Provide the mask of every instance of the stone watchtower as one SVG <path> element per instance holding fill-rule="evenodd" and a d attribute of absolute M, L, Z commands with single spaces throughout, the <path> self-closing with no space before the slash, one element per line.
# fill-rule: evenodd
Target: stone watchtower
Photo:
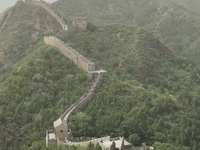
<path fill-rule="evenodd" d="M 65 140 L 63 139 L 67 138 L 68 132 L 68 130 L 66 122 L 60 118 L 58 119 L 55 121 L 54 121 L 53 125 L 54 123 L 54 127 L 56 138 L 60 140 Z"/>
<path fill-rule="evenodd" d="M 87 18 L 85 17 L 75 17 L 74 16 L 73 21 L 72 23 L 73 27 L 77 27 L 78 29 L 85 30 L 87 29 Z"/>

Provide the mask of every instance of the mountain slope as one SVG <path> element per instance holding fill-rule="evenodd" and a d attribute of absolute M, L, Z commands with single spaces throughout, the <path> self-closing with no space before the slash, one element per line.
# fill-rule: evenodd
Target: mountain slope
<path fill-rule="evenodd" d="M 1 121 L 0 129 L 6 134 L 1 135 L 0 144 L 0 149 L 19 149 L 23 147 L 29 148 L 34 142 L 43 141 L 46 129 L 52 128 L 52 123 L 67 108 L 75 101 L 81 96 L 88 84 L 88 79 L 85 73 L 77 69 L 73 63 L 68 60 L 56 50 L 43 45 L 40 45 L 38 49 L 34 50 L 32 54 L 28 56 L 18 65 L 16 65 L 14 70 L 0 87 L 0 123 Z"/>
<path fill-rule="evenodd" d="M 199 119 L 200 70 L 186 60 L 177 56 L 166 46 L 150 33 L 138 27 L 116 24 L 96 27 L 90 24 L 87 31 L 81 31 L 69 38 L 61 37 L 67 43 L 96 64 L 98 68 L 106 69 L 110 75 L 105 79 L 101 88 L 95 95 L 93 100 L 82 114 L 77 114 L 71 117 L 71 127 L 75 136 L 100 136 L 104 135 L 119 136 L 124 136 L 132 141 L 130 137 L 139 137 L 139 140 L 133 145 L 139 145 L 144 142 L 148 144 L 153 144 L 157 141 L 163 143 L 169 143 L 178 147 L 180 145 L 191 147 L 195 150 L 200 148 L 199 127 L 200 123 Z M 0 39 L 3 56 L 2 66 L 13 66 L 13 70 L 0 86 L 0 130 L 1 134 L 0 143 L 0 149 L 46 149 L 44 143 L 45 131 L 51 127 L 54 120 L 68 107 L 82 95 L 88 85 L 89 79 L 85 73 L 78 69 L 68 60 L 64 57 L 56 50 L 43 44 L 40 40 L 44 34 L 55 34 L 60 28 L 58 24 L 42 9 L 38 7 L 22 3 L 18 3 L 13 9 L 6 14 L 1 23 Z M 128 17 L 131 13 L 117 13 L 125 8 L 133 8 L 137 5 L 143 7 L 146 1 L 134 1 L 130 0 L 125 3 L 117 0 L 118 5 L 113 5 L 111 0 L 109 6 L 104 8 L 104 1 L 98 1 L 98 5 L 107 10 L 108 15 L 100 14 L 103 17 L 97 22 L 101 23 L 102 20 L 107 19 L 109 23 L 113 19 L 108 19 L 110 14 L 116 19 L 123 19 L 122 14 L 126 14 Z M 80 6 L 87 12 L 85 8 L 90 5 L 96 6 L 96 1 L 92 2 L 88 0 L 88 3 L 81 2 L 77 5 L 70 4 L 72 8 L 66 10 L 66 8 L 60 9 L 64 15 L 64 9 L 70 15 L 64 18 L 70 17 L 77 10 L 77 14 L 81 13 Z M 141 20 L 140 15 L 134 13 L 140 22 L 137 23 L 151 29 L 154 24 L 151 19 L 156 20 L 158 16 L 156 15 L 146 20 Z M 157 11 L 157 4 L 153 7 L 148 7 L 147 12 L 145 7 L 138 11 L 145 16 L 149 15 L 151 11 Z M 93 7 L 93 16 L 98 16 L 96 9 L 101 12 L 101 7 Z M 160 14 L 171 9 L 163 5 Z M 148 1 L 148 6 L 153 6 L 153 1 Z M 58 1 L 56 5 L 60 3 L 64 1 Z M 91 130 L 85 130 L 89 126 Z M 94 20 L 99 18 L 88 18 Z"/>
<path fill-rule="evenodd" d="M 12 8 L 5 13 L 1 21 L 0 22 L 0 81 L 4 80 L 4 76 L 3 78 L 2 73 L 10 69 L 14 63 L 15 63 L 30 53 L 39 40 L 46 34 L 52 34 L 57 32 L 60 28 L 59 24 L 44 10 L 41 8 L 36 6 L 24 4 L 23 2 L 18 2 L 15 7 Z"/>
<path fill-rule="evenodd" d="M 116 23 L 133 25 L 138 25 L 154 33 L 155 36 L 157 37 L 177 53 L 188 57 L 198 65 L 199 63 L 199 46 L 200 30 L 199 26 L 200 20 L 200 16 L 192 12 L 183 7 L 183 5 L 178 5 L 165 0 L 150 0 L 152 1 L 144 0 L 128 0 L 124 1 L 114 0 L 104 0 L 100 1 L 94 0 L 79 0 L 75 1 L 69 0 L 60 0 L 53 4 L 54 8 L 58 10 L 61 15 L 66 18 L 83 15 L 87 16 L 89 21 L 94 22 L 97 24 L 107 24 Z"/>
<path fill-rule="evenodd" d="M 132 135 L 138 134 L 140 140 L 136 144 L 140 145 L 143 141 L 151 145 L 156 141 L 173 144 L 182 145 L 189 147 L 195 147 L 198 149 L 200 131 L 198 127 L 200 124 L 199 118 L 196 114 L 199 104 L 199 91 L 200 85 L 199 70 L 187 61 L 174 55 L 172 51 L 146 31 L 136 27 L 132 27 L 116 25 L 110 25 L 99 28 L 92 32 L 88 31 L 80 32 L 68 39 L 67 43 L 92 60 L 99 66 L 108 70 L 110 76 L 104 82 L 102 88 L 98 91 L 93 100 L 86 109 L 84 114 L 77 114 L 71 118 L 71 124 L 72 132 L 77 136 L 85 135 L 86 136 L 103 136 L 107 135 L 116 136 L 124 136 L 127 138 Z M 84 126 L 83 122 L 89 125 L 90 130 L 83 130 L 88 127 Z M 191 130 L 195 131 L 190 139 Z M 81 116 L 86 116 L 87 119 L 81 118 Z"/>

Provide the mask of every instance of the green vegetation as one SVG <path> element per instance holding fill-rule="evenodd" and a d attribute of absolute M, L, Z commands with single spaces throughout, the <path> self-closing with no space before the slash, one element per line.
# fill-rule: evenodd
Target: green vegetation
<path fill-rule="evenodd" d="M 200 39 L 200 30 L 199 26 L 200 22 L 200 18 L 199 15 L 192 12 L 183 7 L 186 3 L 190 3 L 191 7 L 196 7 L 196 11 L 199 7 L 199 1 L 195 0 L 190 1 L 186 0 L 176 0 L 172 3 L 167 0 L 153 0 L 149 1 L 143 0 L 129 0 L 125 1 L 117 0 L 108 0 L 110 1 L 102 0 L 78 0 L 74 1 L 68 0 L 60 0 L 53 5 L 59 12 L 64 18 L 71 18 L 74 16 L 87 16 L 89 21 L 98 25 L 101 24 L 101 25 L 117 23 L 120 24 L 137 25 L 142 27 L 151 32 L 170 48 L 178 54 L 180 54 L 189 58 L 197 65 L 199 65 L 200 49 L 199 43 Z"/>
<path fill-rule="evenodd" d="M 199 115 L 200 99 L 200 69 L 196 67 L 189 61 L 183 57 L 175 56 L 172 51 L 156 38 L 154 38 L 153 34 L 178 53 L 189 57 L 197 63 L 199 62 L 198 42 L 200 38 L 199 22 L 199 16 L 180 6 L 167 3 L 161 3 L 156 0 L 149 1 L 137 0 L 119 1 L 121 0 L 99 1 L 90 0 L 78 1 L 60 0 L 53 5 L 67 20 L 73 16 L 86 15 L 91 22 L 87 31 L 82 31 L 67 39 L 60 37 L 66 42 L 96 64 L 98 68 L 102 68 L 108 71 L 109 75 L 104 80 L 102 85 L 92 101 L 84 111 L 76 114 L 70 118 L 70 126 L 75 136 L 98 137 L 107 135 L 116 136 L 123 136 L 136 146 L 144 142 L 153 145 L 159 150 L 175 150 L 192 148 L 194 150 L 200 150 L 200 119 Z M 44 143 L 45 131 L 52 127 L 52 122 L 83 94 L 88 85 L 90 80 L 87 75 L 53 48 L 44 45 L 41 41 L 44 35 L 50 34 L 55 35 L 61 30 L 59 24 L 47 13 L 42 8 L 18 2 L 15 7 L 6 12 L 0 23 L 0 134 L 0 149 L 13 150 L 17 149 L 32 150 L 36 149 L 47 150 L 55 150 L 61 148 L 46 148 Z M 73 150 L 85 149 L 90 150 L 100 150 L 100 147 L 89 144 L 86 148 L 70 146 L 66 148 Z M 132 26 L 132 24 L 138 25 L 150 30 L 152 34 L 141 28 Z M 110 23 L 114 25 L 104 25 Z M 123 24 L 119 25 L 113 23 Z"/>
<path fill-rule="evenodd" d="M 195 67 L 185 59 L 174 56 L 172 52 L 149 33 L 139 28 L 113 25 L 100 28 L 93 32 L 87 31 L 77 33 L 71 38 L 67 42 L 93 61 L 97 62 L 97 66 L 104 68 L 109 71 L 109 76 L 104 82 L 100 89 L 96 94 L 93 100 L 83 114 L 78 114 L 71 118 L 71 124 L 72 130 L 77 136 L 81 136 L 84 131 L 84 135 L 91 136 L 103 136 L 107 135 L 116 136 L 122 136 L 133 139 L 132 136 L 137 134 L 138 144 L 145 142 L 152 145 L 155 141 L 166 143 L 173 143 L 175 145 L 183 145 L 187 147 L 196 147 L 197 150 L 200 146 L 199 139 L 200 130 L 197 128 L 200 124 L 198 113 L 199 101 L 199 69 Z M 76 123 L 81 120 L 82 116 L 87 116 L 82 123 L 84 123 L 80 131 L 80 124 Z M 89 124 L 91 130 L 84 130 L 88 125 Z"/>
<path fill-rule="evenodd" d="M 31 146 L 34 142 L 43 140 L 45 136 L 45 131 L 50 128 L 52 128 L 52 122 L 70 106 L 74 102 L 84 93 L 85 89 L 88 85 L 88 78 L 86 74 L 76 68 L 73 63 L 68 60 L 57 51 L 49 47 L 41 45 L 39 46 L 41 47 L 34 51 L 31 55 L 21 62 L 21 64 L 16 66 L 13 72 L 5 81 L 1 87 L 0 94 L 0 120 L 1 124 L 0 129 L 3 133 L 0 140 L 1 149 L 17 149 Z"/>

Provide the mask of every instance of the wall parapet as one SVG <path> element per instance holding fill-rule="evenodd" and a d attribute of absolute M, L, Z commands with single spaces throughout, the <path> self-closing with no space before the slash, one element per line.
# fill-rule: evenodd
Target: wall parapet
<path fill-rule="evenodd" d="M 74 49 L 59 39 L 53 36 L 48 36 L 50 37 L 44 37 L 44 42 L 48 45 L 50 45 L 56 47 L 63 55 L 67 57 L 72 61 L 79 67 L 83 69 L 83 70 L 88 72 L 89 71 L 95 71 L 95 64 L 80 54 Z"/>

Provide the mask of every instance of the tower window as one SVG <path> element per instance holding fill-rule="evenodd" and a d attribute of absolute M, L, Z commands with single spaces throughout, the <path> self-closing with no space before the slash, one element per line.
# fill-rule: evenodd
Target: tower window
<path fill-rule="evenodd" d="M 63 130 L 60 130 L 61 133 L 63 133 Z"/>

